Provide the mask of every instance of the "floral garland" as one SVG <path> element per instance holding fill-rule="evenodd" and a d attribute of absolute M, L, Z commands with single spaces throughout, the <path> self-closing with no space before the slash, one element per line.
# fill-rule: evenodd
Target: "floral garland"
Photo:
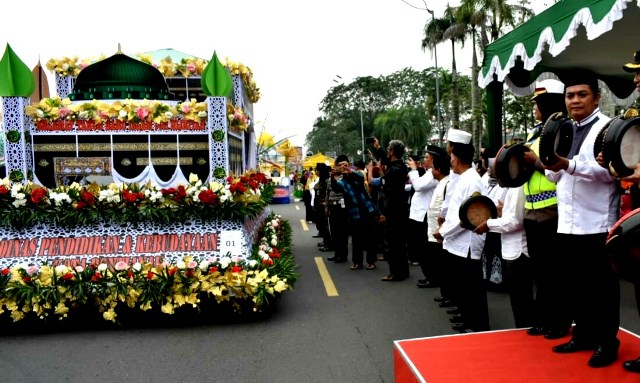
<path fill-rule="evenodd" d="M 223 256 L 200 259 L 186 255 L 180 262 L 159 264 L 118 262 L 114 266 L 103 263 L 91 263 L 88 267 L 59 265 L 54 267 L 47 264 L 39 265 L 22 264 L 0 270 L 0 315 L 8 311 L 14 322 L 19 321 L 30 315 L 34 315 L 42 320 L 54 317 L 60 320 L 67 318 L 80 306 L 96 305 L 103 319 L 116 323 L 119 309 L 124 306 L 143 311 L 154 309 L 166 314 L 174 314 L 176 310 L 185 305 L 198 308 L 204 299 L 213 299 L 216 303 L 231 302 L 237 308 L 241 307 L 240 303 L 250 303 L 253 311 L 259 311 L 279 298 L 284 291 L 292 290 L 298 275 L 290 252 L 291 238 L 291 227 L 280 216 L 272 213 L 261 229 L 260 246 L 254 246 L 252 255 L 247 259 L 228 254 Z"/>
<path fill-rule="evenodd" d="M 187 101 L 180 102 L 174 106 L 156 100 L 152 101 L 146 100 L 120 100 L 109 103 L 99 100 L 94 100 L 83 103 L 72 103 L 69 98 L 62 99 L 58 96 L 50 98 L 45 98 L 36 104 L 25 106 L 25 114 L 37 121 L 43 121 L 52 122 L 58 120 L 74 121 L 79 120 L 91 120 L 98 123 L 110 120 L 115 120 L 133 123 L 137 123 L 145 121 L 158 123 L 162 123 L 180 118 L 200 123 L 208 115 L 206 102 L 198 102 L 194 99 Z"/>
<path fill-rule="evenodd" d="M 3 179 L 0 185 L 0 225 L 11 228 L 20 228 L 40 223 L 51 224 L 67 227 L 92 224 L 103 221 L 107 221 L 119 224 L 149 222 L 164 224 L 217 218 L 224 219 L 241 219 L 258 214 L 267 206 L 273 195 L 273 185 L 270 178 L 264 174 L 256 171 L 249 171 L 239 177 L 228 176 L 226 184 L 215 182 L 205 184 L 194 174 L 190 175 L 188 184 L 165 188 L 149 183 L 143 185 L 135 184 L 112 184 L 108 186 L 100 186 L 94 183 L 85 186 L 75 183 L 69 186 L 61 186 L 51 189 L 32 183 L 13 182 L 8 178 Z"/>
<path fill-rule="evenodd" d="M 136 54 L 137 58 L 141 61 L 154 66 L 166 77 L 180 77 L 201 76 L 204 69 L 209 61 L 198 58 L 190 57 L 183 58 L 178 62 L 173 62 L 171 57 L 162 58 L 159 63 L 152 63 L 152 55 Z M 52 58 L 46 64 L 47 69 L 63 77 L 70 76 L 77 77 L 81 70 L 93 63 L 101 60 L 106 57 L 103 55 L 96 59 L 86 59 L 80 62 L 77 56 L 71 58 L 67 57 L 58 59 Z M 232 75 L 238 75 L 242 78 L 249 100 L 253 103 L 257 103 L 260 98 L 260 90 L 254 80 L 252 70 L 243 64 L 226 59 L 226 66 Z"/>
<path fill-rule="evenodd" d="M 233 131 L 238 132 L 244 132 L 248 128 L 249 122 L 248 118 L 242 109 L 233 105 L 231 102 L 227 102 L 227 117 L 229 126 Z"/>

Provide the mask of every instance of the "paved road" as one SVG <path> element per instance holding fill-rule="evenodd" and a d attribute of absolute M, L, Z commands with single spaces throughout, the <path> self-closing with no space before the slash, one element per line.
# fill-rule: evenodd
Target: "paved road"
<path fill-rule="evenodd" d="M 286 293 L 271 316 L 259 322 L 201 324 L 178 327 L 160 327 L 156 326 L 109 330 L 83 329 L 72 331 L 31 334 L 1 334 L 0 339 L 0 369 L 3 382 L 173 382 L 181 382 L 352 383 L 393 382 L 393 340 L 453 334 L 445 311 L 437 306 L 432 298 L 438 295 L 438 290 L 416 288 L 415 283 L 421 276 L 418 267 L 412 267 L 410 279 L 396 283 L 379 281 L 388 271 L 386 263 L 379 263 L 379 269 L 351 271 L 348 263 L 336 264 L 323 260 L 328 254 L 317 251 L 314 224 L 305 231 L 303 204 L 298 202 L 285 205 L 273 205 L 272 209 L 290 221 L 294 229 L 294 252 L 301 276 L 294 290 Z M 494 330 L 514 327 L 507 296 L 501 293 L 489 293 L 491 326 Z M 631 286 L 623 281 L 622 327 L 640 333 L 640 320 L 637 314 Z M 337 296 L 328 296 L 317 265 L 324 265 L 337 292 Z"/>

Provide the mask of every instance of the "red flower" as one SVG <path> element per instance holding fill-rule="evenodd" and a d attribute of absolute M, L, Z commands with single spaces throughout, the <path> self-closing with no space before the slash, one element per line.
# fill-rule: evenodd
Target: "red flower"
<path fill-rule="evenodd" d="M 130 269 L 127 274 L 127 277 L 131 279 L 132 278 L 134 277 L 134 274 Z"/>
<path fill-rule="evenodd" d="M 262 262 L 263 265 L 272 266 L 274 263 L 272 259 L 268 258 L 267 259 L 263 259 Z"/>
<path fill-rule="evenodd" d="M 186 277 L 193 277 L 195 275 L 194 270 L 190 269 L 188 270 L 186 270 L 185 273 L 184 273 Z"/>
<path fill-rule="evenodd" d="M 3 196 L 8 194 L 9 193 L 9 189 L 5 186 L 4 185 L 0 185 L 0 196 Z"/>
<path fill-rule="evenodd" d="M 85 190 L 86 191 L 82 191 L 81 195 L 81 199 L 85 204 L 90 206 L 94 204 L 95 202 L 95 198 L 94 194 L 90 192 Z"/>
<path fill-rule="evenodd" d="M 27 276 L 24 276 L 23 279 L 24 282 L 27 283 L 31 281 L 31 277 Z"/>
<path fill-rule="evenodd" d="M 218 267 L 214 266 L 210 267 L 208 271 L 210 274 L 214 273 L 218 271 Z"/>
<path fill-rule="evenodd" d="M 232 176 L 228 176 L 226 180 L 228 182 L 226 183 L 231 183 L 233 181 L 233 177 Z"/>
<path fill-rule="evenodd" d="M 254 180 L 250 180 L 252 181 L 248 181 L 250 182 L 248 183 L 250 187 L 254 190 L 256 190 L 258 188 L 259 184 Z"/>
<path fill-rule="evenodd" d="M 173 200 L 177 202 L 181 200 L 186 197 L 187 193 L 186 194 L 186 189 L 183 185 L 179 185 L 178 188 L 178 189 L 173 199 Z"/>
<path fill-rule="evenodd" d="M 217 201 L 218 197 L 212 190 L 202 190 L 198 195 L 198 197 L 202 203 L 210 205 L 215 205 Z"/>
<path fill-rule="evenodd" d="M 39 204 L 40 203 L 45 199 L 46 195 L 47 192 L 45 188 L 38 188 L 33 190 L 32 191 L 30 197 L 30 201 L 35 204 Z"/>
<path fill-rule="evenodd" d="M 280 258 L 281 256 L 281 254 L 277 248 L 273 248 L 269 255 L 272 258 Z"/>
<path fill-rule="evenodd" d="M 147 274 L 146 279 L 147 277 L 147 281 L 148 280 L 154 279 L 153 278 L 155 274 L 151 271 L 150 270 Z"/>
<path fill-rule="evenodd" d="M 248 182 L 250 180 L 245 176 L 244 175 L 240 177 L 240 182 L 244 184 Z"/>
<path fill-rule="evenodd" d="M 125 201 L 132 203 L 136 202 L 137 198 L 137 193 L 133 193 L 126 189 L 122 191 L 122 196 Z"/>
<path fill-rule="evenodd" d="M 62 276 L 63 281 L 64 280 L 68 280 L 72 279 L 74 275 L 72 274 L 74 273 L 67 273 Z"/>
<path fill-rule="evenodd" d="M 175 267 L 173 267 L 169 269 L 168 272 L 170 276 L 173 276 L 177 270 L 177 268 Z"/>
<path fill-rule="evenodd" d="M 173 187 L 169 188 L 165 188 L 161 189 L 161 193 L 164 195 L 172 194 L 176 193 L 176 189 Z"/>
<path fill-rule="evenodd" d="M 91 281 L 93 282 L 97 282 L 101 280 L 102 278 L 102 274 L 100 272 L 96 272 L 93 276 L 92 274 Z"/>
<path fill-rule="evenodd" d="M 1 272 L 0 272 L 2 276 L 6 276 L 7 275 L 10 273 L 10 269 L 8 268 L 4 268 L 4 270 L 3 268 Z"/>
<path fill-rule="evenodd" d="M 236 265 L 231 268 L 231 272 L 235 273 L 239 273 L 238 272 L 242 271 L 242 267 Z"/>
<path fill-rule="evenodd" d="M 75 206 L 77 210 L 83 209 L 88 206 L 87 205 L 85 202 L 81 201 L 80 201 L 78 202 L 77 202 L 76 206 Z"/>

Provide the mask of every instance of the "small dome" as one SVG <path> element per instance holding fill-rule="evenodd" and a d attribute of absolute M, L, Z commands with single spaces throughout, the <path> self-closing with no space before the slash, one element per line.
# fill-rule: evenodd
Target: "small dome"
<path fill-rule="evenodd" d="M 133 58 L 119 52 L 110 57 L 90 65 L 83 69 L 76 78 L 73 90 L 69 95 L 70 101 L 122 99 L 174 100 L 175 96 L 170 92 L 164 77 L 157 68 Z"/>

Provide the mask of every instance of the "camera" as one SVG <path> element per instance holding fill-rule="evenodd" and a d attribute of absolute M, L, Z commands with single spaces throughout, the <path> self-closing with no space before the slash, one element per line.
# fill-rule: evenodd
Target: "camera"
<path fill-rule="evenodd" d="M 365 143 L 369 145 L 373 145 L 375 141 L 375 137 L 366 137 L 365 139 Z"/>

